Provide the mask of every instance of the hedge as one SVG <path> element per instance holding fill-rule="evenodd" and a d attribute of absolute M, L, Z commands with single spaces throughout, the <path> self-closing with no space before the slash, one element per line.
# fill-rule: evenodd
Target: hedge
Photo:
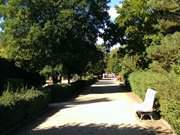
<path fill-rule="evenodd" d="M 146 93 L 147 88 L 153 88 L 157 90 L 158 91 L 157 96 L 158 100 L 160 104 L 160 108 L 161 114 L 172 126 L 175 130 L 177 134 L 180 134 L 180 96 L 179 92 L 180 88 L 180 76 L 177 75 L 173 73 L 166 73 L 168 74 L 154 72 L 150 70 L 146 71 L 138 71 L 130 74 L 129 79 L 130 85 L 132 90 L 143 99 L 144 99 L 145 91 Z"/>
<path fill-rule="evenodd" d="M 16 127 L 27 121 L 32 119 L 32 118 L 37 116 L 45 107 L 47 107 L 49 100 L 48 95 L 45 93 L 37 90 L 31 89 L 29 90 L 18 92 L 7 91 L 3 92 L 2 96 L 0 96 L 0 124 L 1 122 L 0 130 L 0 134 L 3 132 L 8 130 L 14 127 Z"/>
<path fill-rule="evenodd" d="M 91 79 L 89 80 L 81 80 L 74 82 L 70 84 L 62 84 L 60 85 L 58 84 L 46 87 L 45 89 L 50 92 L 51 98 L 51 102 L 60 102 L 67 101 L 76 97 L 82 92 L 83 92 L 83 88 L 92 84 L 97 80 L 95 79 Z"/>
<path fill-rule="evenodd" d="M 29 89 L 28 91 L 27 89 L 12 91 L 14 90 L 4 91 L 3 93 L 0 97 L 0 124 L 1 122 L 0 130 L 0 134 L 4 133 L 6 131 L 10 131 L 9 129 L 18 127 L 27 122 L 33 118 L 37 117 L 47 106 L 50 101 L 50 97 L 52 99 L 51 102 L 59 102 L 68 100 L 73 98 L 77 96 L 82 92 L 82 88 L 91 84 L 95 82 L 97 80 L 93 79 L 90 79 L 92 80 L 83 80 L 77 81 L 68 85 L 53 85 L 41 90 L 41 91 L 33 89 Z"/>

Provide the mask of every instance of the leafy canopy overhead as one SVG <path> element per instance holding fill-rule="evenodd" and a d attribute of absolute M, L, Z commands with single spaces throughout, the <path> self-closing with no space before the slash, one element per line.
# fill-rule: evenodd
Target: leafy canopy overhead
<path fill-rule="evenodd" d="M 0 12 L 4 18 L 4 36 L 6 47 L 6 56 L 7 58 L 15 60 L 17 65 L 25 68 L 31 70 L 39 71 L 46 65 L 56 66 L 62 63 L 65 68 L 67 73 L 80 73 L 85 71 L 87 66 L 89 62 L 96 62 L 97 59 L 95 58 L 98 54 L 95 45 L 97 38 L 100 33 L 100 29 L 104 29 L 106 25 L 109 21 L 109 16 L 107 12 L 108 8 L 107 3 L 110 1 L 106 0 L 50 0 L 52 1 L 44 0 L 9 0 L 4 3 L 0 3 Z"/>

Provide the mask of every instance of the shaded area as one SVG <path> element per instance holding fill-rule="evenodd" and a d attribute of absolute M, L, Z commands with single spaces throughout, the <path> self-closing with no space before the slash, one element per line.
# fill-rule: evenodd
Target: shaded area
<path fill-rule="evenodd" d="M 75 106 L 76 105 L 90 104 L 93 103 L 108 102 L 113 101 L 107 98 L 98 98 L 100 99 L 95 99 L 83 101 L 73 101 L 61 103 L 58 103 L 50 104 L 47 110 L 46 110 L 47 112 L 41 115 L 39 119 L 34 119 L 34 121 L 33 121 L 27 125 L 17 129 L 14 133 L 14 135 L 18 135 L 20 134 L 24 135 L 20 132 L 24 132 L 23 133 L 27 131 L 29 131 L 35 128 L 39 125 L 44 122 L 49 118 L 61 110 L 66 108 L 70 108 Z M 12 134 L 11 132 L 10 134 Z"/>
<path fill-rule="evenodd" d="M 99 99 L 95 99 L 83 101 L 76 101 L 69 103 L 72 105 L 76 105 L 89 104 L 102 102 L 106 102 L 113 101 L 107 98 L 101 98 Z"/>
<path fill-rule="evenodd" d="M 69 102 L 60 103 L 56 103 L 50 104 L 50 107 L 55 108 L 60 110 L 61 109 L 66 108 L 70 108 L 71 106 L 80 105 L 90 104 L 104 102 L 108 102 L 113 101 L 107 98 L 99 98 L 99 99 L 85 100 L 81 101 L 75 100 L 73 102 L 73 100 Z"/>
<path fill-rule="evenodd" d="M 29 131 L 27 131 L 23 132 L 23 135 L 156 135 L 158 133 L 156 132 L 154 131 L 158 129 L 149 128 L 145 128 L 134 125 L 135 126 L 129 125 L 123 125 L 125 124 L 117 125 L 112 125 L 110 126 L 106 124 L 96 125 L 98 124 L 90 124 L 86 125 L 78 124 L 74 124 L 72 125 L 68 124 L 63 126 L 48 128 L 50 129 L 36 129 Z M 164 130 L 165 131 L 157 132 L 163 134 L 169 133 L 168 132 L 168 131 Z"/>
<path fill-rule="evenodd" d="M 96 84 L 92 85 L 88 90 L 83 93 L 84 94 L 99 94 L 112 93 L 116 93 L 127 92 L 131 92 L 129 88 L 124 85 L 115 84 L 115 81 L 113 80 L 99 80 Z"/>
<path fill-rule="evenodd" d="M 89 92 L 87 93 L 92 94 L 98 94 L 111 93 L 119 93 L 120 91 L 120 87 L 118 86 L 93 86 L 95 87 L 90 87 L 89 90 Z"/>
<path fill-rule="evenodd" d="M 27 123 L 23 123 L 25 124 L 20 127 L 16 129 L 12 132 L 8 132 L 5 134 L 2 135 L 26 135 L 26 133 L 30 133 L 30 131 L 37 127 L 39 125 L 44 122 L 50 117 L 52 116 L 63 108 L 64 107 L 55 107 L 57 108 L 53 107 L 48 107 L 48 109 L 44 111 L 46 111 L 46 114 L 45 112 L 41 114 L 41 117 L 40 114 L 38 119 L 33 119 L 33 121 L 27 121 Z"/>
<path fill-rule="evenodd" d="M 103 80 L 99 80 L 98 83 L 97 81 L 95 85 L 98 85 L 96 86 L 101 85 L 106 85 L 110 84 L 115 85 L 114 80 L 110 79 L 105 79 Z"/>
<path fill-rule="evenodd" d="M 18 88 L 20 88 L 26 86 L 32 87 L 33 86 L 37 87 L 43 84 L 45 80 L 39 73 L 27 71 L 24 69 L 20 68 L 16 66 L 15 61 L 11 61 L 0 57 L 0 96 L 4 90 L 5 89 L 10 87 L 11 89 L 16 90 Z"/>

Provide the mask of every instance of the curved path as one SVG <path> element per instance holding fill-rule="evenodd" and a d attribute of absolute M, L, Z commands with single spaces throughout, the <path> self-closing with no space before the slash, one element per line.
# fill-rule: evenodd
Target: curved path
<path fill-rule="evenodd" d="M 173 134 L 166 123 L 162 120 L 153 120 L 155 121 L 147 120 L 139 120 L 133 108 L 136 103 L 140 101 L 138 97 L 131 92 L 126 91 L 126 89 L 121 86 L 113 80 L 100 80 L 89 88 L 85 90 L 85 92 L 73 101 L 69 102 L 53 104 L 50 105 L 50 111 L 47 115 L 43 116 L 35 123 L 16 133 L 16 134 L 21 135 L 171 135 Z"/>

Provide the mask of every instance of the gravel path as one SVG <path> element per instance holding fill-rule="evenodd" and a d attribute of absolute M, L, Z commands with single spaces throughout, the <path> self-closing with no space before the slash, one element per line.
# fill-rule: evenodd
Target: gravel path
<path fill-rule="evenodd" d="M 18 135 L 173 135 L 168 124 L 163 120 L 139 120 L 133 108 L 136 103 L 140 102 L 139 98 L 131 92 L 126 91 L 126 89 L 119 86 L 119 84 L 112 80 L 101 80 L 89 88 L 88 88 L 85 93 L 77 98 L 71 102 L 59 103 L 50 105 L 50 109 L 48 113 L 40 118 L 36 122 L 14 134 Z"/>

